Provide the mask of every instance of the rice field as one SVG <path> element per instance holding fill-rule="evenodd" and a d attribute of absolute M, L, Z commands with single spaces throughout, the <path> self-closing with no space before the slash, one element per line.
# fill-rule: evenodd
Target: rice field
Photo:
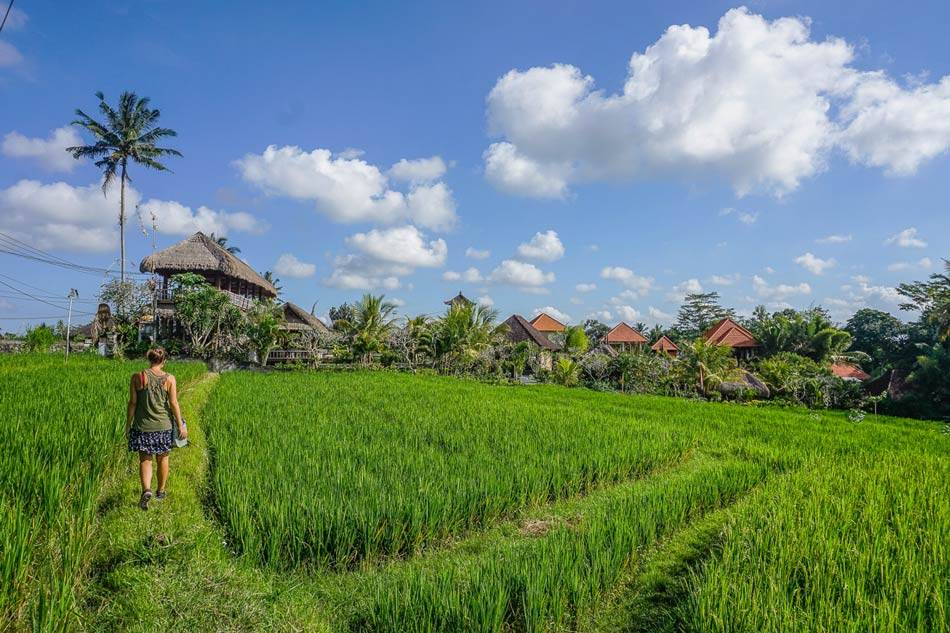
<path fill-rule="evenodd" d="M 203 415 L 212 449 L 212 493 L 231 545 L 242 557 L 275 573 L 297 571 L 314 580 L 313 599 L 326 604 L 333 629 L 356 631 L 454 631 L 669 630 L 712 631 L 945 630 L 950 624 L 950 507 L 944 494 L 950 479 L 947 439 L 934 424 L 882 418 L 853 421 L 845 414 L 726 405 L 538 387 L 493 386 L 444 378 L 385 373 L 223 375 Z M 648 595 L 636 579 L 652 565 L 663 567 L 667 543 L 707 517 L 716 518 L 707 543 L 665 583 L 660 596 Z M 624 613 L 624 603 L 640 604 L 639 611 Z"/>
<path fill-rule="evenodd" d="M 38 630 L 69 628 L 70 617 L 74 617 L 76 586 L 90 557 L 88 549 L 99 495 L 104 483 L 113 470 L 124 447 L 125 408 L 130 374 L 141 369 L 142 363 L 114 362 L 87 355 L 74 355 L 67 366 L 59 355 L 0 355 L 0 444 L 3 448 L 0 473 L 0 629 L 15 628 Z M 168 366 L 182 384 L 203 371 L 203 365 L 188 363 Z"/>
<path fill-rule="evenodd" d="M 846 414 L 607 394 L 548 386 L 497 386 L 450 378 L 382 372 L 229 373 L 203 381 L 198 404 L 183 398 L 196 439 L 171 465 L 178 474 L 170 501 L 149 514 L 135 509 L 134 457 L 124 456 L 123 422 L 128 375 L 142 365 L 76 357 L 67 368 L 54 356 L 0 357 L 0 439 L 6 449 L 0 467 L 0 629 L 29 630 L 293 630 L 402 632 L 669 631 L 933 631 L 950 629 L 950 453 L 950 438 L 937 424 L 874 416 L 852 421 Z M 183 383 L 204 371 L 199 364 L 170 367 Z M 115 509 L 102 504 L 106 489 L 129 501 Z"/>

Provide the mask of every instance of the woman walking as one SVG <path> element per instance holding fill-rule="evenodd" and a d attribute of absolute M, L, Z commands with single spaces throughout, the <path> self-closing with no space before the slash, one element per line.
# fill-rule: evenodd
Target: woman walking
<path fill-rule="evenodd" d="M 163 371 L 167 355 L 163 347 L 149 349 L 147 356 L 150 365 L 149 369 L 135 374 L 131 378 L 126 427 L 129 450 L 139 453 L 139 468 L 142 492 L 139 505 L 142 510 L 147 510 L 153 495 L 151 489 L 153 456 L 158 464 L 158 477 L 156 499 L 161 501 L 166 495 L 166 485 L 169 471 L 168 456 L 173 444 L 172 424 L 176 424 L 182 439 L 187 438 L 187 430 L 182 418 L 177 397 L 177 384 L 174 376 Z"/>

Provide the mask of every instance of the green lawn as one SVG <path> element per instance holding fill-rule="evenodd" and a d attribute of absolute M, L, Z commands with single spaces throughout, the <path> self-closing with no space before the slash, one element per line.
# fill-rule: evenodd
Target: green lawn
<path fill-rule="evenodd" d="M 950 505 L 943 494 L 950 482 L 949 437 L 935 424 L 871 416 L 857 423 L 840 414 L 604 394 L 546 386 L 491 386 L 472 381 L 381 372 L 195 375 L 184 389 L 183 402 L 194 445 L 173 453 L 169 499 L 145 514 L 136 508 L 135 456 L 121 456 L 100 476 L 85 543 L 73 567 L 45 567 L 75 589 L 67 627 L 91 630 L 560 631 L 930 631 L 950 628 Z M 13 626 L 30 629 L 22 616 Z"/>

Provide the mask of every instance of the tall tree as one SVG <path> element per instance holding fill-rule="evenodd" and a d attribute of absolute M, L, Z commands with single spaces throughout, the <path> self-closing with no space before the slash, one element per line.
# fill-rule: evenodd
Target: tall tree
<path fill-rule="evenodd" d="M 150 101 L 148 97 L 138 97 L 134 92 L 125 92 L 120 95 L 118 107 L 114 108 L 107 103 L 102 92 L 97 92 L 96 96 L 99 100 L 99 110 L 105 118 L 101 123 L 78 108 L 75 112 L 79 118 L 71 123 L 91 133 L 95 140 L 93 144 L 65 148 L 75 159 L 88 158 L 95 160 L 95 165 L 103 171 L 103 195 L 118 176 L 120 184 L 119 226 L 120 230 L 120 280 L 125 282 L 125 197 L 126 183 L 130 181 L 128 167 L 130 162 L 160 171 L 168 171 L 167 167 L 157 159 L 166 156 L 181 156 L 180 152 L 174 149 L 156 146 L 161 139 L 178 136 L 174 130 L 158 126 L 161 111 L 149 107 Z"/>
<path fill-rule="evenodd" d="M 718 292 L 692 293 L 686 295 L 678 312 L 675 328 L 681 338 L 692 339 L 698 336 L 715 322 L 723 318 L 736 316 L 734 310 L 720 305 L 720 297 Z"/>
<path fill-rule="evenodd" d="M 597 347 L 602 342 L 604 338 L 610 330 L 608 326 L 595 319 L 588 319 L 583 322 L 582 326 L 588 339 L 590 347 Z"/>
<path fill-rule="evenodd" d="M 852 336 L 852 349 L 868 354 L 872 360 L 872 365 L 864 369 L 874 374 L 894 363 L 900 350 L 907 338 L 908 328 L 897 318 L 886 312 L 869 308 L 861 308 L 848 321 L 845 328 Z"/>
<path fill-rule="evenodd" d="M 935 329 L 939 340 L 943 342 L 950 341 L 950 260 L 944 259 L 944 272 L 931 274 L 929 281 L 921 281 L 900 284 L 896 291 L 908 301 L 900 305 L 901 310 L 919 310 L 921 314 L 921 322 L 928 324 Z"/>

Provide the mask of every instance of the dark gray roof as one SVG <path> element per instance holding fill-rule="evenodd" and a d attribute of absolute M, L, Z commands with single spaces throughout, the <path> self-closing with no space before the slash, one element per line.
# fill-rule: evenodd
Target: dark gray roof
<path fill-rule="evenodd" d="M 516 343 L 523 341 L 527 341 L 536 345 L 544 349 L 555 351 L 558 347 L 520 315 L 515 314 L 509 317 L 505 322 L 508 327 L 508 331 L 507 336 L 510 341 Z"/>

